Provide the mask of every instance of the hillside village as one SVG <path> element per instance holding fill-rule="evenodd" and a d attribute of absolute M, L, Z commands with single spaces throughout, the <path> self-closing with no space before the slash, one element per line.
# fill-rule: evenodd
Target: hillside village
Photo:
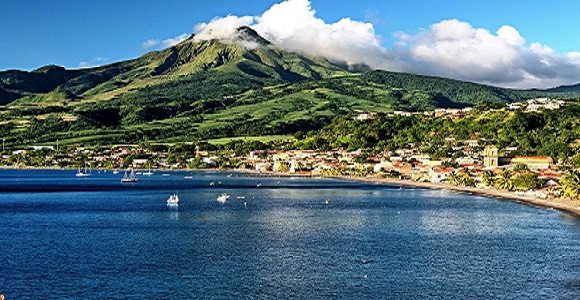
<path fill-rule="evenodd" d="M 217 149 L 203 149 L 203 145 L 182 145 L 181 149 L 162 145 L 117 145 L 98 147 L 79 147 L 72 149 L 57 149 L 53 146 L 31 146 L 26 149 L 15 149 L 10 152 L 4 151 L 0 162 L 3 166 L 20 168 L 33 167 L 113 169 L 133 168 L 138 169 L 188 169 L 209 168 L 234 169 L 262 173 L 280 173 L 307 176 L 340 176 L 393 178 L 418 182 L 447 183 L 454 185 L 511 190 L 541 198 L 558 196 L 562 194 L 560 185 L 568 167 L 548 156 L 517 156 L 518 147 L 508 147 L 501 149 L 484 139 L 460 140 L 448 136 L 441 147 L 453 150 L 444 158 L 434 159 L 431 155 L 423 153 L 416 147 L 411 147 L 377 153 L 363 149 L 352 151 L 337 149 L 326 151 L 315 150 L 279 149 L 250 150 L 243 153 Z M 566 102 L 550 99 L 535 99 L 512 104 L 502 109 L 533 112 L 560 109 Z M 421 113 L 436 118 L 458 118 L 472 113 L 472 107 L 461 109 L 440 109 Z M 375 114 L 367 112 L 357 112 L 353 117 L 353 122 L 371 120 Z M 393 112 L 392 115 L 417 114 L 410 112 Z M 576 143 L 576 149 L 580 148 L 580 138 Z"/>

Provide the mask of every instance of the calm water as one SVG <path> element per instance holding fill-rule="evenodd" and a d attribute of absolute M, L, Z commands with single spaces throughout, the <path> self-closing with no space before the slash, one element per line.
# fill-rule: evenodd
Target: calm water
<path fill-rule="evenodd" d="M 292 298 L 304 299 L 323 298 L 452 298 L 541 298 L 580 299 L 580 220 L 563 213 L 504 201 L 449 192 L 399 188 L 334 180 L 230 177 L 225 173 L 195 173 L 192 179 L 183 178 L 193 173 L 154 174 L 135 185 L 121 185 L 120 175 L 94 173 L 91 178 L 74 178 L 74 171 L 0 171 L 0 292 L 9 299 L 68 298 Z M 178 192 L 182 202 L 177 210 L 169 210 L 164 202 L 173 192 Z M 230 193 L 232 199 L 223 206 L 215 198 L 222 192 Z M 244 196 L 247 202 L 245 206 L 236 196 Z"/>

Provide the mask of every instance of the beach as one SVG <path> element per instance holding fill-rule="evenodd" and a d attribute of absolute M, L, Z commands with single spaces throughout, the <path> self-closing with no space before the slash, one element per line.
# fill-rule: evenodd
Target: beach
<path fill-rule="evenodd" d="M 420 182 L 390 178 L 366 177 L 358 177 L 342 176 L 336 178 L 383 184 L 407 186 L 417 187 L 429 189 L 442 189 L 465 193 L 510 200 L 525 204 L 546 208 L 557 209 L 571 214 L 580 217 L 580 200 L 571 200 L 560 198 L 542 199 L 538 197 L 516 195 L 514 192 L 494 189 L 485 189 L 473 187 L 457 186 L 442 183 Z"/>

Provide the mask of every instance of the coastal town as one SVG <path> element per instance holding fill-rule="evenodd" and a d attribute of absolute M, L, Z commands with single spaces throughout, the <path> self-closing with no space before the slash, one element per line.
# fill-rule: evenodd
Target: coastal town
<path fill-rule="evenodd" d="M 219 148 L 207 143 L 195 143 L 175 145 L 163 144 L 133 144 L 59 149 L 59 146 L 31 146 L 27 148 L 3 152 L 1 163 L 3 167 L 18 168 L 34 167 L 41 168 L 134 169 L 221 169 L 236 170 L 261 174 L 279 174 L 320 177 L 339 177 L 392 180 L 415 184 L 426 183 L 486 190 L 500 190 L 517 196 L 538 199 L 567 199 L 575 204 L 578 200 L 578 169 L 548 156 L 533 156 L 519 155 L 518 147 L 506 147 L 501 149 L 486 139 L 461 140 L 448 136 L 439 148 L 446 149 L 443 157 L 436 158 L 412 146 L 392 151 L 375 152 L 368 149 L 347 150 L 343 149 L 327 150 L 288 149 L 286 144 L 260 149 L 249 148 L 238 150 Z M 566 104 L 562 101 L 547 99 L 535 99 L 512 104 L 503 109 L 528 111 L 555 110 Z M 459 109 L 441 109 L 423 113 L 435 118 L 456 118 L 470 114 L 472 108 Z M 359 112 L 352 117 L 353 122 L 363 122 L 374 117 L 373 113 Z M 575 150 L 580 149 L 580 139 L 575 141 Z M 407 112 L 394 112 L 393 114 L 410 114 Z"/>

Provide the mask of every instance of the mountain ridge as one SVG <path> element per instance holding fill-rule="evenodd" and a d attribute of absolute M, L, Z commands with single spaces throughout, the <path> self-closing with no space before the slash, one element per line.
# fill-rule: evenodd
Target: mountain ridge
<path fill-rule="evenodd" d="M 280 49 L 263 38 L 249 27 L 240 27 L 232 40 L 204 40 L 193 35 L 178 44 L 162 50 L 149 52 L 137 58 L 87 69 L 69 70 L 56 66 L 46 66 L 30 72 L 13 70 L 0 72 L 0 104 L 7 105 L 0 109 L 0 124 L 8 124 L 15 141 L 51 142 L 58 138 L 62 142 L 123 142 L 147 140 L 186 140 L 228 136 L 289 134 L 321 128 L 337 116 L 351 114 L 355 111 L 386 112 L 397 110 L 419 111 L 445 107 L 463 107 L 481 102 L 510 102 L 537 97 L 578 97 L 580 93 L 573 88 L 546 90 L 515 90 L 443 78 L 378 70 L 355 72 L 348 66 L 319 57 L 308 57 Z"/>
<path fill-rule="evenodd" d="M 302 55 L 281 50 L 261 36 L 249 26 L 243 26 L 237 29 L 234 39 L 227 41 L 215 39 L 209 40 L 197 40 L 195 35 L 191 35 L 185 40 L 178 44 L 162 50 L 147 53 L 137 58 L 96 67 L 80 69 L 68 69 L 52 65 L 44 66 L 32 71 L 10 70 L 0 72 L 0 104 L 9 104 L 18 99 L 52 92 L 62 94 L 64 98 L 77 99 L 82 97 L 85 92 L 104 84 L 98 92 L 107 91 L 127 85 L 129 81 L 167 75 L 183 76 L 219 68 L 231 62 L 235 62 L 235 69 L 251 76 L 262 78 L 271 78 L 289 82 L 312 79 L 318 80 L 338 75 L 349 75 L 358 74 L 360 70 L 369 73 L 367 68 L 360 66 L 353 72 L 348 66 L 337 63 L 332 63 L 323 58 L 309 58 Z M 512 89 L 440 77 L 391 72 L 401 77 L 412 77 L 459 83 L 467 83 L 483 87 L 489 87 L 497 93 L 514 92 L 559 93 L 580 93 L 580 84 L 544 89 Z M 503 98 L 509 101 L 509 96 Z"/>

